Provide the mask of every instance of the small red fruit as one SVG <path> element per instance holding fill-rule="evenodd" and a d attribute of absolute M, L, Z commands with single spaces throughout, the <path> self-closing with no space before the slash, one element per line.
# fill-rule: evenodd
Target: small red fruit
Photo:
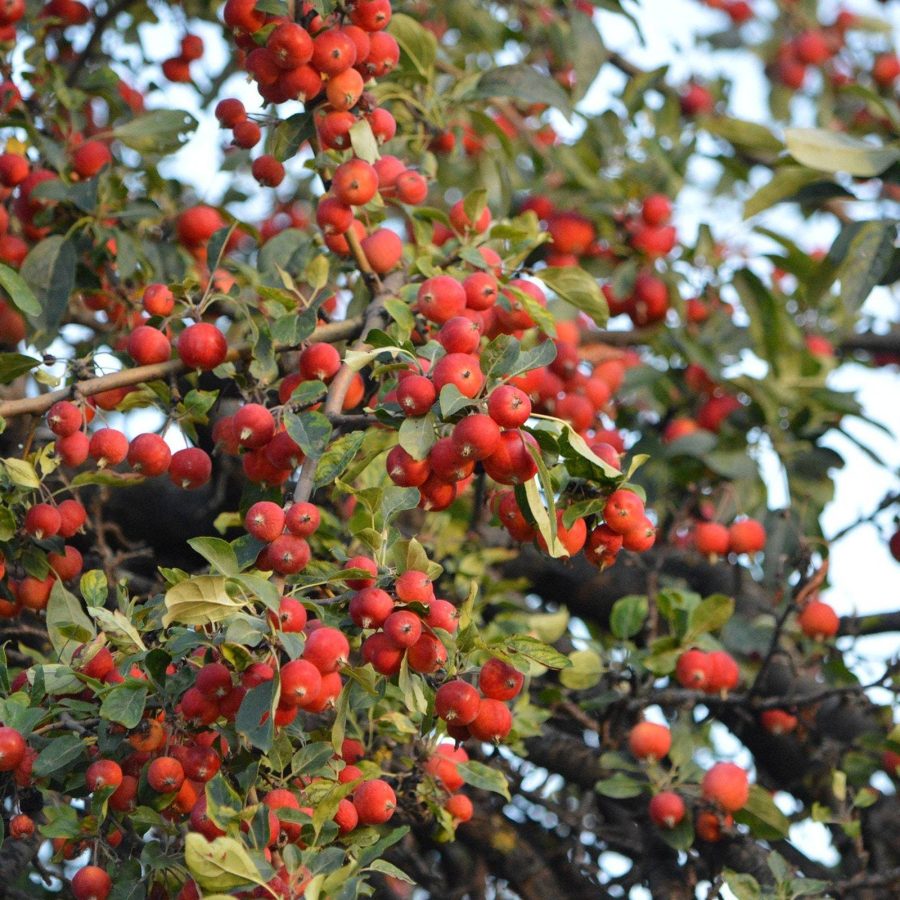
<path fill-rule="evenodd" d="M 358 815 L 359 823 L 363 825 L 374 825 L 386 823 L 393 815 L 397 805 L 395 792 L 386 782 L 380 779 L 373 779 L 362 782 L 355 790 L 352 801 Z"/>
<path fill-rule="evenodd" d="M 657 827 L 669 829 L 675 828 L 683 819 L 686 811 L 685 804 L 679 795 L 671 791 L 664 791 L 652 796 L 648 808 L 650 819 Z"/>
<path fill-rule="evenodd" d="M 459 678 L 445 683 L 439 687 L 435 695 L 435 711 L 438 716 L 447 722 L 457 725 L 468 725 L 478 716 L 481 700 L 477 690 L 471 685 Z"/>
<path fill-rule="evenodd" d="M 832 607 L 826 603 L 814 600 L 809 602 L 801 612 L 798 618 L 798 624 L 805 635 L 815 640 L 823 641 L 833 637 L 837 634 L 840 626 L 840 620 Z"/>
<path fill-rule="evenodd" d="M 634 756 L 639 759 L 661 760 L 667 755 L 671 747 L 672 738 L 670 730 L 666 726 L 651 722 L 645 721 L 639 723 L 632 728 L 628 737 L 629 748 Z"/>
<path fill-rule="evenodd" d="M 733 813 L 741 809 L 746 803 L 749 797 L 749 781 L 746 771 L 734 763 L 723 762 L 715 764 L 704 776 L 701 785 L 702 794 L 706 799 L 716 803 L 727 812 Z"/>
<path fill-rule="evenodd" d="M 76 900 L 106 900 L 112 889 L 112 879 L 106 871 L 94 865 L 86 865 L 76 873 L 71 882 L 71 891 Z"/>
<path fill-rule="evenodd" d="M 182 332 L 178 340 L 177 348 L 178 354 L 184 364 L 190 369 L 210 370 L 215 368 L 225 360 L 228 348 L 226 338 L 216 326 L 209 323 L 201 322 L 189 326 Z"/>

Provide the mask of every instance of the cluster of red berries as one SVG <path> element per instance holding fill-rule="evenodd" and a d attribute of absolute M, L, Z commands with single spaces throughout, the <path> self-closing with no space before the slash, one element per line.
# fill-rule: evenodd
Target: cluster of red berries
<path fill-rule="evenodd" d="M 498 658 L 491 658 L 480 668 L 477 688 L 460 677 L 443 683 L 438 689 L 435 696 L 435 712 L 446 723 L 448 732 L 458 743 L 471 737 L 484 742 L 499 742 L 507 736 L 512 726 L 512 715 L 506 703 L 519 695 L 524 683 L 524 676 L 510 664 Z"/>
<path fill-rule="evenodd" d="M 356 590 L 349 602 L 349 615 L 356 626 L 373 632 L 364 638 L 361 650 L 363 659 L 382 675 L 389 677 L 399 673 L 405 657 L 410 670 L 424 674 L 431 674 L 442 668 L 447 661 L 447 650 L 436 633 L 437 628 L 454 635 L 458 628 L 458 611 L 450 601 L 435 596 L 433 585 L 425 572 L 409 570 L 397 577 L 393 585 L 394 596 L 375 586 L 374 578 L 353 578 L 346 583 Z M 374 563 L 366 557 L 355 557 L 345 565 L 366 569 L 374 575 L 377 571 Z"/>
<path fill-rule="evenodd" d="M 350 145 L 350 129 L 364 116 L 379 143 L 390 140 L 396 132 L 396 121 L 388 111 L 376 105 L 373 96 L 364 93 L 367 81 L 387 75 L 399 62 L 399 46 L 394 38 L 384 30 L 392 18 L 390 0 L 357 0 L 338 16 L 321 17 L 310 2 L 302 3 L 296 21 L 260 12 L 251 0 L 227 0 L 223 15 L 240 50 L 242 64 L 255 82 L 263 101 L 276 104 L 298 99 L 310 106 L 315 102 L 314 120 L 321 147 L 346 150 Z M 221 126 L 231 129 L 235 146 L 253 149 L 262 138 L 260 126 L 249 118 L 241 101 L 226 97 L 215 109 Z M 284 167 L 276 157 L 266 154 L 253 161 L 253 174 L 261 184 L 275 187 L 284 179 Z M 267 35 L 263 44 L 253 36 L 265 29 Z"/>
<path fill-rule="evenodd" d="M 83 429 L 84 424 L 92 419 L 94 414 L 91 405 L 80 406 L 70 401 L 58 401 L 48 411 L 47 420 L 50 430 L 57 436 L 56 451 L 64 464 L 73 468 L 81 465 L 90 457 L 98 468 L 112 468 L 126 461 L 134 471 L 151 478 L 167 473 L 172 483 L 184 489 L 193 490 L 205 484 L 211 476 L 212 463 L 208 454 L 200 448 L 190 447 L 172 453 L 162 437 L 154 433 L 142 433 L 130 441 L 120 430 L 113 428 L 99 428 L 89 436 Z"/>
<path fill-rule="evenodd" d="M 725 556 L 729 553 L 754 555 L 765 548 L 767 537 L 764 525 L 757 520 L 750 518 L 743 518 L 727 526 L 717 522 L 697 522 L 694 526 L 692 535 L 693 543 L 697 550 L 705 556 L 714 557 Z"/>
<path fill-rule="evenodd" d="M 273 571 L 282 575 L 294 574 L 304 569 L 312 556 L 306 539 L 316 531 L 320 523 L 320 513 L 318 507 L 308 502 L 294 503 L 285 508 L 272 501 L 259 501 L 251 506 L 245 516 L 244 525 L 249 533 L 267 545 L 261 552 L 256 567 L 266 571 Z"/>
<path fill-rule="evenodd" d="M 700 400 L 693 415 L 678 415 L 669 420 L 662 431 L 662 440 L 666 443 L 671 443 L 689 435 L 704 431 L 719 433 L 723 425 L 730 416 L 743 408 L 741 401 L 717 384 L 703 367 L 695 363 L 690 363 L 685 369 L 683 375 L 686 391 L 689 395 Z"/>
<path fill-rule="evenodd" d="M 164 76 L 170 81 L 178 83 L 191 83 L 193 79 L 190 70 L 190 64 L 202 58 L 204 51 L 204 44 L 202 38 L 193 34 L 185 34 L 182 38 L 180 44 L 180 51 L 178 55 L 165 60 L 161 66 Z"/>
<path fill-rule="evenodd" d="M 471 799 L 460 791 L 465 782 L 463 776 L 459 771 L 459 764 L 469 762 L 469 757 L 464 747 L 452 742 L 443 742 L 437 746 L 424 765 L 424 770 L 445 794 L 443 805 L 452 818 L 455 825 L 469 821 L 472 817 L 474 810 Z"/>
<path fill-rule="evenodd" d="M 705 773 L 700 786 L 702 799 L 710 806 L 698 808 L 695 820 L 696 832 L 701 839 L 710 842 L 719 841 L 723 829 L 733 826 L 733 813 L 743 808 L 749 797 L 749 783 L 746 771 L 733 763 L 717 763 Z M 638 759 L 645 762 L 658 763 L 666 757 L 672 746 L 672 734 L 667 726 L 647 721 L 636 723 L 629 733 L 627 740 L 630 751 Z M 651 820 L 657 827 L 670 830 L 678 826 L 688 811 L 682 796 L 673 790 L 664 790 L 655 793 L 649 802 L 648 813 Z"/>
<path fill-rule="evenodd" d="M 27 574 L 20 578 L 9 578 L 6 583 L 12 599 L 0 598 L 0 618 L 14 618 L 22 608 L 33 610 L 45 609 L 54 584 L 57 580 L 68 581 L 80 576 L 83 566 L 83 558 L 79 550 L 71 545 L 63 544 L 47 551 L 47 560 L 50 570 L 46 576 L 42 578 Z M 34 540 L 42 542 L 56 538 L 68 539 L 78 533 L 86 523 L 87 515 L 81 503 L 74 499 L 65 499 L 57 505 L 43 502 L 33 505 L 26 511 L 22 526 L 23 532 Z M 0 554 L 0 579 L 6 575 L 6 562 Z"/>
<path fill-rule="evenodd" d="M 740 670 L 734 658 L 727 651 L 716 651 L 708 652 L 697 649 L 689 649 L 681 654 L 676 662 L 675 677 L 683 687 L 702 691 L 709 694 L 718 694 L 734 689 L 740 681 Z"/>

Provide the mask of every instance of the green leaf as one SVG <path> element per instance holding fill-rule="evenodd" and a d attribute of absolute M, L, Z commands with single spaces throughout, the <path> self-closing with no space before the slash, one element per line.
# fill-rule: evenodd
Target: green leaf
<path fill-rule="evenodd" d="M 169 109 L 158 109 L 146 113 L 114 129 L 113 136 L 130 148 L 142 154 L 165 155 L 175 152 L 187 142 L 197 127 L 197 120 L 187 112 Z"/>
<path fill-rule="evenodd" d="M 824 179 L 820 173 L 803 166 L 786 165 L 775 169 L 769 181 L 760 188 L 746 201 L 743 214 L 745 219 L 749 218 L 767 209 L 776 204 L 792 198 L 803 188 L 811 184 L 820 182 Z"/>
<path fill-rule="evenodd" d="M 517 635 L 506 637 L 491 645 L 489 649 L 493 652 L 498 651 L 498 655 L 504 655 L 511 657 L 521 656 L 548 668 L 558 670 L 569 668 L 572 664 L 570 659 L 552 647 L 536 638 L 526 635 Z"/>
<path fill-rule="evenodd" d="M 361 118 L 348 130 L 352 148 L 356 156 L 372 165 L 380 158 L 380 154 L 377 141 L 374 135 L 369 121 L 365 118 Z"/>
<path fill-rule="evenodd" d="M 85 572 L 81 577 L 79 583 L 79 590 L 86 603 L 89 607 L 96 607 L 103 606 L 107 601 L 109 590 L 106 574 L 102 570 L 95 569 Z"/>
<path fill-rule="evenodd" d="M 389 524 L 400 512 L 416 508 L 420 499 L 420 494 L 418 488 L 412 487 L 401 487 L 394 485 L 388 485 L 383 491 L 381 503 L 381 509 L 383 520 L 385 525 Z"/>
<path fill-rule="evenodd" d="M 519 100 L 529 103 L 543 103 L 558 109 L 568 116 L 572 112 L 569 98 L 561 86 L 548 75 L 529 65 L 523 64 L 503 66 L 489 70 L 482 75 L 475 86 L 466 95 L 466 99 L 503 97 Z"/>
<path fill-rule="evenodd" d="M 394 13 L 389 24 L 388 31 L 396 40 L 402 52 L 401 60 L 404 56 L 420 77 L 427 81 L 431 80 L 433 67 L 436 59 L 437 51 L 437 41 L 434 35 L 415 20 L 406 14 Z"/>
<path fill-rule="evenodd" d="M 727 141 L 737 147 L 772 154 L 780 154 L 784 148 L 782 142 L 767 128 L 763 125 L 758 123 L 735 118 L 721 116 L 704 120 L 703 127 L 710 133 Z"/>
<path fill-rule="evenodd" d="M 746 873 L 739 873 L 729 869 L 725 869 L 722 873 L 725 883 L 738 900 L 758 900 L 762 896 L 760 886 L 754 877 Z"/>
<path fill-rule="evenodd" d="M 184 858 L 186 866 L 194 879 L 206 893 L 212 891 L 229 891 L 240 886 L 250 884 L 261 885 L 265 883 L 257 866 L 241 842 L 230 837 L 219 837 L 209 841 L 199 833 L 189 832 L 185 838 Z"/>
<path fill-rule="evenodd" d="M 436 430 L 436 417 L 430 412 L 423 416 L 405 418 L 399 430 L 399 445 L 416 460 L 422 460 L 426 458 L 431 448 L 437 440 Z"/>
<path fill-rule="evenodd" d="M 734 610 L 735 602 L 733 598 L 719 594 L 715 594 L 705 599 L 690 611 L 688 618 L 688 630 L 683 641 L 689 642 L 700 636 L 717 630 L 724 626 L 732 617 Z"/>
<path fill-rule="evenodd" d="M 206 537 L 192 538 L 187 541 L 188 545 L 208 562 L 215 572 L 222 575 L 236 575 L 241 571 L 235 552 L 230 543 L 220 538 Z"/>
<path fill-rule="evenodd" d="M 734 815 L 737 822 L 748 825 L 756 836 L 764 840 L 775 840 L 786 837 L 790 828 L 790 822 L 778 808 L 769 793 L 759 785 L 751 785 L 748 801 L 742 809 Z"/>
<path fill-rule="evenodd" d="M 13 457 L 0 460 L 2 463 L 11 482 L 17 486 L 29 489 L 38 489 L 40 486 L 40 480 L 32 464 L 26 460 L 24 460 Z"/>
<path fill-rule="evenodd" d="M 480 789 L 500 794 L 509 802 L 510 798 L 507 780 L 504 774 L 499 770 L 477 761 L 473 760 L 457 764 L 457 770 L 467 784 Z"/>
<path fill-rule="evenodd" d="M 279 122 L 275 128 L 269 130 L 266 143 L 266 151 L 282 162 L 294 157 L 303 144 L 315 137 L 315 129 L 314 118 L 311 112 L 305 111 L 293 115 Z"/>
<path fill-rule="evenodd" d="M 317 411 L 307 411 L 299 413 L 288 412 L 284 417 L 285 426 L 288 433 L 301 448 L 306 456 L 315 458 L 320 456 L 325 450 L 332 433 L 332 427 L 325 415 Z"/>
<path fill-rule="evenodd" d="M 113 722 L 119 723 L 127 728 L 135 728 L 141 720 L 146 704 L 148 689 L 146 684 L 134 684 L 125 683 L 116 686 L 106 694 L 100 708 L 100 716 Z"/>
<path fill-rule="evenodd" d="M 794 128 L 785 130 L 785 140 L 788 151 L 798 162 L 820 171 L 833 172 L 844 172 L 854 176 L 871 177 L 879 175 L 900 159 L 900 144 L 878 145 L 838 132 L 811 128 Z"/>
<path fill-rule="evenodd" d="M 88 611 L 91 617 L 110 642 L 129 653 L 146 652 L 146 647 L 139 633 L 129 619 L 117 610 L 111 611 L 102 606 L 89 606 Z"/>
<path fill-rule="evenodd" d="M 569 654 L 570 667 L 562 670 L 559 675 L 560 681 L 565 687 L 575 690 L 583 690 L 593 687 L 599 682 L 604 670 L 603 662 L 600 656 L 593 650 L 586 649 L 574 651 Z"/>
<path fill-rule="evenodd" d="M 71 764 L 84 753 L 85 746 L 80 736 L 73 734 L 66 734 L 52 739 L 50 744 L 42 750 L 35 760 L 33 768 L 34 776 L 39 778 L 48 776 Z"/>
<path fill-rule="evenodd" d="M 632 778 L 621 772 L 617 772 L 609 778 L 598 781 L 595 785 L 595 791 L 600 794 L 615 799 L 625 799 L 639 796 L 648 788 L 647 784 Z"/>
<path fill-rule="evenodd" d="M 645 623 L 649 610 L 648 597 L 639 595 L 628 595 L 617 600 L 613 605 L 610 617 L 610 627 L 614 636 L 620 639 L 627 639 L 638 633 Z"/>
<path fill-rule="evenodd" d="M 235 612 L 243 608 L 243 603 L 230 597 L 226 591 L 226 580 L 223 576 L 204 575 L 194 577 L 179 583 L 168 590 L 165 595 L 165 604 L 166 610 L 162 620 L 163 628 L 175 623 L 194 626 L 212 624 L 226 619 Z"/>
<path fill-rule="evenodd" d="M 20 274 L 5 264 L 0 264 L 0 286 L 6 291 L 13 303 L 20 311 L 29 316 L 35 317 L 41 314 L 41 307 L 31 288 Z"/>
<path fill-rule="evenodd" d="M 272 679 L 249 690 L 242 701 L 235 720 L 235 728 L 241 734 L 254 746 L 266 753 L 271 749 L 274 738 L 274 725 L 273 712 L 276 702 L 277 679 Z"/>
<path fill-rule="evenodd" d="M 27 283 L 40 305 L 40 312 L 35 317 L 39 328 L 49 337 L 55 337 L 74 288 L 77 258 L 74 244 L 61 235 L 52 235 L 34 246 L 28 254 L 20 269 L 21 276 Z"/>
<path fill-rule="evenodd" d="M 367 438 L 367 432 L 362 430 L 347 433 L 331 443 L 318 462 L 315 476 L 314 487 L 318 488 L 332 483 L 342 475 L 353 460 Z"/>
<path fill-rule="evenodd" d="M 51 643 L 58 654 L 65 662 L 69 661 L 77 643 L 83 643 L 92 639 L 96 632 L 93 624 L 84 611 L 80 600 L 67 589 L 61 581 L 57 580 L 53 584 L 46 611 L 46 627 Z"/>
<path fill-rule="evenodd" d="M 565 266 L 544 268 L 536 272 L 536 276 L 560 298 L 588 315 L 600 327 L 605 327 L 609 317 L 608 305 L 595 277 L 577 266 Z"/>

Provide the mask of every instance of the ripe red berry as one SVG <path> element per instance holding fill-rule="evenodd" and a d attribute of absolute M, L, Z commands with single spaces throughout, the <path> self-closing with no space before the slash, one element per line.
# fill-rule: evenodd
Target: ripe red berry
<path fill-rule="evenodd" d="M 447 652 L 442 642 L 432 634 L 423 632 L 417 641 L 408 648 L 407 655 L 409 666 L 413 671 L 423 674 L 429 674 L 435 672 L 442 667 L 447 660 Z"/>
<path fill-rule="evenodd" d="M 318 529 L 321 519 L 320 511 L 316 505 L 308 502 L 293 503 L 285 512 L 285 526 L 290 533 L 296 536 L 305 538 L 310 536 Z"/>
<path fill-rule="evenodd" d="M 393 642 L 389 635 L 382 631 L 369 635 L 364 641 L 361 649 L 364 662 L 371 664 L 375 671 L 387 677 L 391 677 L 399 672 L 403 661 L 404 649 Z"/>
<path fill-rule="evenodd" d="M 63 400 L 53 404 L 47 414 L 47 420 L 50 430 L 59 437 L 65 437 L 78 431 L 83 423 L 83 416 L 81 410 L 73 403 Z"/>
<path fill-rule="evenodd" d="M 470 820 L 474 814 L 474 807 L 470 798 L 463 794 L 453 794 L 444 802 L 444 807 L 450 814 L 456 823 L 464 823 Z"/>
<path fill-rule="evenodd" d="M 265 406 L 255 403 L 249 403 L 242 406 L 235 414 L 233 418 L 233 425 L 239 445 L 252 449 L 256 449 L 269 443 L 275 434 L 275 422 L 271 413 Z"/>
<path fill-rule="evenodd" d="M 308 346 L 301 352 L 298 367 L 301 375 L 307 380 L 319 380 L 327 382 L 337 374 L 341 364 L 340 354 L 333 345 L 325 343 L 316 343 Z"/>
<path fill-rule="evenodd" d="M 666 726 L 651 722 L 645 721 L 639 723 L 632 728 L 628 737 L 629 749 L 637 759 L 645 759 L 660 760 L 668 754 L 672 740 L 671 732 Z"/>
<path fill-rule="evenodd" d="M 385 635 L 399 648 L 408 648 L 417 642 L 422 633 L 422 623 L 420 618 L 413 612 L 406 610 L 398 610 L 390 614 L 384 622 L 383 626 Z"/>
<path fill-rule="evenodd" d="M 711 693 L 726 692 L 736 687 L 740 680 L 740 671 L 736 662 L 730 654 L 725 651 L 713 651 L 707 656 L 711 669 L 710 676 L 704 689 Z"/>
<path fill-rule="evenodd" d="M 716 803 L 727 812 L 733 813 L 741 809 L 747 802 L 749 795 L 749 783 L 746 771 L 734 763 L 723 762 L 715 764 L 704 776 L 701 785 L 702 794 L 706 799 Z"/>
<path fill-rule="evenodd" d="M 797 717 L 781 709 L 771 709 L 762 712 L 760 718 L 761 725 L 769 733 L 775 735 L 787 734 L 795 730 L 798 724 Z"/>
<path fill-rule="evenodd" d="M 210 323 L 201 322 L 189 326 L 181 333 L 177 345 L 178 355 L 186 366 L 192 369 L 211 370 L 224 362 L 228 349 L 225 337 L 220 330 Z"/>
<path fill-rule="evenodd" d="M 308 543 L 303 539 L 291 534 L 281 534 L 272 541 L 268 548 L 269 559 L 277 573 L 285 575 L 294 574 L 303 570 L 311 559 L 311 553 Z"/>
<path fill-rule="evenodd" d="M 87 459 L 90 442 L 87 435 L 82 431 L 78 431 L 56 441 L 56 451 L 62 460 L 64 465 L 74 467 L 79 466 Z"/>
<path fill-rule="evenodd" d="M 681 654 L 676 662 L 675 677 L 683 687 L 699 690 L 704 690 L 712 677 L 712 664 L 707 653 L 696 649 L 691 649 Z"/>
<path fill-rule="evenodd" d="M 291 597 L 281 597 L 277 616 L 270 612 L 269 617 L 276 627 L 285 632 L 292 633 L 300 633 L 307 624 L 307 613 L 305 608 L 299 600 Z"/>
<path fill-rule="evenodd" d="M 25 516 L 23 527 L 26 532 L 33 535 L 39 539 L 55 536 L 59 531 L 62 523 L 61 515 L 57 508 L 47 503 L 39 503 L 29 508 Z"/>
<path fill-rule="evenodd" d="M 19 839 L 29 837 L 35 832 L 35 825 L 33 820 L 30 816 L 23 814 L 17 814 L 10 819 L 9 826 L 9 833 L 12 838 Z"/>
<path fill-rule="evenodd" d="M 93 140 L 82 144 L 73 154 L 72 161 L 74 170 L 83 178 L 90 178 L 97 174 L 112 161 L 112 156 L 106 144 L 100 141 Z"/>
<path fill-rule="evenodd" d="M 169 468 L 169 476 L 171 481 L 178 486 L 187 490 L 194 490 L 205 484 L 211 476 L 212 470 L 212 463 L 208 454 L 200 448 L 186 448 L 176 452 L 172 457 Z"/>
<path fill-rule="evenodd" d="M 473 398 L 479 394 L 484 383 L 484 375 L 481 369 L 478 357 L 468 354 L 452 353 L 444 356 L 436 364 L 432 372 L 432 378 L 438 393 L 448 384 L 453 384 L 464 397 Z"/>
<path fill-rule="evenodd" d="M 140 365 L 149 365 L 167 361 L 171 355 L 171 344 L 167 336 L 157 329 L 146 325 L 140 325 L 132 331 L 127 342 L 127 353 Z"/>
<path fill-rule="evenodd" d="M 625 535 L 639 525 L 644 517 L 644 503 L 635 493 L 623 489 L 619 489 L 610 494 L 603 511 L 604 519 L 608 527 L 617 533 Z"/>
<path fill-rule="evenodd" d="M 840 620 L 832 607 L 828 604 L 821 601 L 813 600 L 808 603 L 801 612 L 798 618 L 798 624 L 805 635 L 815 640 L 823 641 L 833 637 L 837 634 L 840 626 Z"/>
<path fill-rule="evenodd" d="M 730 537 L 728 528 L 720 523 L 712 522 L 699 522 L 694 526 L 693 535 L 694 544 L 698 551 L 706 556 L 721 555 L 727 554 L 730 544 Z"/>
<path fill-rule="evenodd" d="M 147 782 L 151 789 L 161 794 L 166 794 L 177 792 L 185 781 L 185 773 L 181 763 L 172 756 L 161 756 L 153 760 L 150 764 L 147 771 Z"/>
<path fill-rule="evenodd" d="M 75 874 L 71 882 L 71 890 L 75 900 L 106 900 L 112 889 L 112 880 L 110 876 L 105 870 L 93 865 L 86 865 Z"/>
<path fill-rule="evenodd" d="M 98 467 L 115 466 L 127 458 L 129 443 L 125 435 L 116 429 L 106 428 L 96 431 L 90 438 L 88 449 L 88 454 L 97 461 Z"/>
<path fill-rule="evenodd" d="M 291 661 L 283 666 L 280 673 L 281 693 L 281 705 L 303 707 L 315 699 L 321 687 L 322 676 L 318 669 L 311 662 L 301 659 Z"/>
<path fill-rule="evenodd" d="M 380 779 L 373 779 L 362 782 L 354 792 L 352 801 L 358 814 L 359 823 L 363 825 L 376 825 L 385 823 L 393 816 L 397 803 L 395 792 L 386 782 Z"/>
<path fill-rule="evenodd" d="M 160 284 L 152 284 L 146 287 L 142 296 L 142 304 L 144 309 L 151 315 L 164 317 L 170 315 L 174 309 L 175 302 L 173 294 L 166 285 Z"/>
<path fill-rule="evenodd" d="M 373 166 L 363 160 L 357 158 L 341 164 L 335 171 L 332 182 L 332 190 L 338 200 L 348 206 L 363 206 L 373 199 L 378 189 L 378 178 L 377 173 Z"/>
<path fill-rule="evenodd" d="M 492 391 L 488 399 L 488 414 L 501 428 L 517 428 L 525 424 L 532 411 L 531 400 L 526 393 L 513 385 L 505 384 L 498 387 Z"/>
<path fill-rule="evenodd" d="M 86 770 L 85 779 L 88 790 L 92 792 L 111 788 L 115 789 L 121 784 L 123 776 L 122 768 L 114 760 L 102 759 L 91 764 Z"/>
<path fill-rule="evenodd" d="M 145 433 L 137 436 L 130 442 L 127 456 L 127 460 L 132 469 L 148 477 L 155 477 L 168 471 L 172 456 L 171 451 L 163 438 L 159 435 L 152 433 Z"/>
<path fill-rule="evenodd" d="M 23 736 L 18 730 L 8 726 L 0 726 L 0 772 L 8 772 L 17 768 L 25 756 L 27 746 Z"/>
<path fill-rule="evenodd" d="M 398 599 L 406 603 L 418 602 L 426 605 L 434 601 L 434 592 L 431 580 L 426 573 L 418 570 L 408 570 L 398 577 L 395 582 L 394 589 Z"/>
<path fill-rule="evenodd" d="M 460 725 L 468 725 L 478 716 L 481 700 L 477 690 L 471 685 L 459 678 L 445 683 L 439 687 L 435 695 L 435 711 L 438 716 L 449 723 Z"/>
<path fill-rule="evenodd" d="M 500 428 L 495 419 L 488 415 L 477 413 L 465 417 L 457 423 L 453 430 L 451 438 L 458 452 L 463 459 L 482 460 L 494 453 L 500 444 L 501 436 Z"/>
<path fill-rule="evenodd" d="M 679 795 L 671 791 L 662 791 L 651 798 L 648 808 L 650 819 L 657 827 L 669 829 L 675 828 L 683 819 L 686 811 L 684 802 Z"/>
<path fill-rule="evenodd" d="M 246 119 L 247 115 L 244 105 L 238 98 L 225 98 L 218 103 L 215 109 L 215 115 L 217 119 L 224 128 L 233 128 L 237 123 Z"/>
<path fill-rule="evenodd" d="M 754 554 L 764 549 L 766 542 L 766 534 L 764 526 L 755 519 L 746 519 L 732 524 L 729 530 L 729 551 L 739 554 Z"/>
<path fill-rule="evenodd" d="M 203 666 L 197 671 L 194 687 L 204 695 L 220 699 L 230 692 L 232 685 L 231 674 L 228 668 L 222 663 L 212 662 Z"/>
<path fill-rule="evenodd" d="M 466 292 L 462 284 L 450 276 L 441 275 L 430 278 L 421 284 L 417 294 L 417 301 L 420 312 L 432 321 L 442 324 L 457 316 L 461 315 L 466 306 Z"/>
<path fill-rule="evenodd" d="M 486 698 L 502 701 L 513 700 L 520 692 L 524 684 L 524 675 L 506 662 L 497 658 L 491 658 L 482 667 L 479 674 L 479 688 Z"/>
<path fill-rule="evenodd" d="M 199 205 L 185 210 L 180 216 L 177 223 L 177 233 L 180 242 L 189 247 L 195 247 L 208 241 L 214 233 L 224 226 L 225 222 L 218 210 L 204 205 Z"/>
<path fill-rule="evenodd" d="M 365 629 L 381 627 L 394 608 L 393 598 L 383 590 L 375 587 L 369 587 L 361 590 L 354 594 L 349 603 L 349 614 L 354 623 L 360 627 Z"/>
<path fill-rule="evenodd" d="M 413 374 L 404 378 L 399 383 L 396 391 L 397 401 L 406 416 L 421 416 L 426 414 L 431 408 L 437 398 L 437 391 L 432 381 L 423 375 Z"/>
<path fill-rule="evenodd" d="M 347 579 L 347 586 L 356 590 L 373 585 L 375 577 L 378 575 L 378 565 L 371 558 L 363 556 L 356 556 L 348 559 L 344 566 L 345 569 L 351 569 L 364 570 L 370 572 L 373 577 L 369 578 L 356 577 L 356 578 Z"/>
<path fill-rule="evenodd" d="M 328 627 L 321 627 L 312 632 L 308 637 L 303 652 L 303 659 L 310 661 L 323 674 L 334 672 L 347 663 L 350 653 L 349 644 L 345 635 L 336 628 Z"/>
<path fill-rule="evenodd" d="M 259 157 L 253 161 L 251 168 L 253 176 L 261 185 L 271 187 L 276 187 L 281 184 L 285 177 L 285 169 L 283 164 L 273 156 L 267 154 Z"/>
<path fill-rule="evenodd" d="M 361 241 L 361 246 L 364 254 L 374 272 L 381 275 L 390 271 L 400 262 L 403 252 L 403 243 L 400 237 L 391 229 L 384 227 L 377 229 Z"/>
<path fill-rule="evenodd" d="M 479 740 L 494 743 L 504 739 L 509 733 L 512 727 L 512 714 L 506 705 L 501 701 L 489 698 L 483 698 L 480 702 L 476 717 L 467 725 L 472 736 Z"/>

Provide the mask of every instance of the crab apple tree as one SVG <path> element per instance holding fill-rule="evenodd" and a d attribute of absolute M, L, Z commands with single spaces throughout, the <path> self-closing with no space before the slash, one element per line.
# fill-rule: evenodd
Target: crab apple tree
<path fill-rule="evenodd" d="M 897 466 L 855 426 L 879 416 L 846 387 L 856 377 L 896 379 L 900 326 L 887 294 L 900 276 L 896 221 L 900 191 L 899 70 L 889 4 L 672 0 L 665 12 L 696 24 L 695 49 L 709 57 L 692 77 L 655 3 L 528 0 L 184 0 L 176 4 L 78 0 L 0 2 L 0 860 L 4 897 L 152 900 L 205 898 L 624 897 L 642 889 L 655 898 L 898 895 L 898 668 L 865 641 L 900 629 L 900 614 L 874 606 L 897 591 L 840 577 L 830 551 L 858 528 L 897 578 Z M 859 445 L 885 489 L 838 532 L 825 512 Z M 752 111 L 728 75 L 736 58 L 762 89 Z M 636 24 L 652 37 L 638 60 L 621 37 Z M 799 842 L 792 826 L 819 824 L 822 848 Z"/>

